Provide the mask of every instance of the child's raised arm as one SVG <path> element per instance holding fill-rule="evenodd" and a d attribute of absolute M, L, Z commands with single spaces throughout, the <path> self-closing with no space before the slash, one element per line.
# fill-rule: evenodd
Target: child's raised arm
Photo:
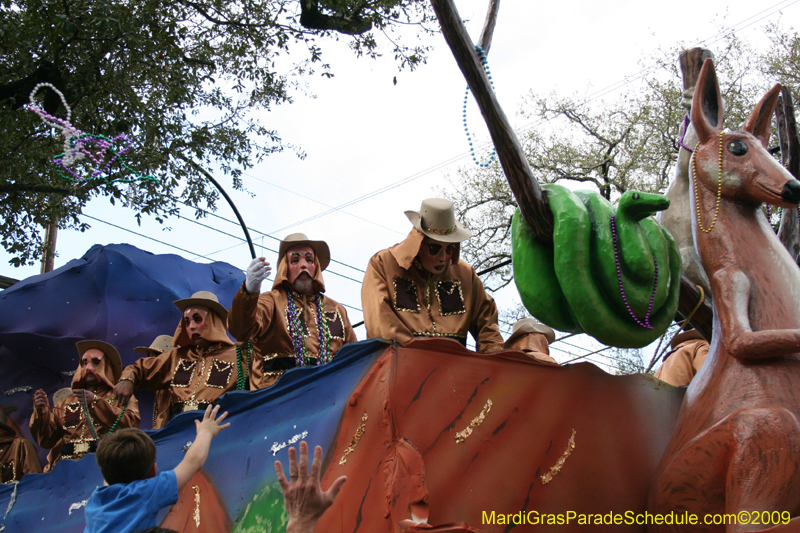
<path fill-rule="evenodd" d="M 220 431 L 230 426 L 230 422 L 220 426 L 220 424 L 226 417 L 228 413 L 225 412 L 217 418 L 217 414 L 219 410 L 219 405 L 213 408 L 209 405 L 204 413 L 202 422 L 195 419 L 197 434 L 196 438 L 182 460 L 174 470 L 177 480 L 178 489 L 182 488 L 203 466 L 207 458 L 211 441 Z"/>

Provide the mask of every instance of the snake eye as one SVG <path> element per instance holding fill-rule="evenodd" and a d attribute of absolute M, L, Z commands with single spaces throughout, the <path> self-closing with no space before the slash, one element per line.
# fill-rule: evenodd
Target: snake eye
<path fill-rule="evenodd" d="M 633 193 L 632 197 L 634 200 L 638 200 L 640 197 L 639 193 L 635 193 L 637 192 Z"/>
<path fill-rule="evenodd" d="M 740 140 L 731 141 L 727 146 L 728 151 L 732 154 L 738 156 L 742 156 L 748 152 L 748 147 L 746 143 Z"/>

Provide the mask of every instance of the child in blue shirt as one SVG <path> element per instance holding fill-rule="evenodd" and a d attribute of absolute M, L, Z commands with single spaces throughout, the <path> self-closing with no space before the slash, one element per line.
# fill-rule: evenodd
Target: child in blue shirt
<path fill-rule="evenodd" d="M 157 473 L 155 444 L 147 434 L 137 428 L 125 428 L 108 435 L 98 445 L 96 459 L 103 475 L 106 485 L 95 490 L 88 501 L 85 510 L 87 525 L 83 533 L 128 533 L 155 527 L 157 514 L 164 507 L 177 503 L 178 492 L 203 466 L 207 458 L 211 440 L 223 429 L 230 427 L 229 423 L 219 425 L 227 417 L 227 411 L 217 418 L 219 405 L 212 409 L 210 405 L 205 411 L 202 422 L 196 419 L 197 438 L 174 470 Z"/>

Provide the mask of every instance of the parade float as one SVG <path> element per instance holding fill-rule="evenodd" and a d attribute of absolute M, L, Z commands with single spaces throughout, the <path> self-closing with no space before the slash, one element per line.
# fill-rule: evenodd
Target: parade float
<path fill-rule="evenodd" d="M 290 370 L 268 390 L 228 392 L 219 402 L 233 425 L 216 439 L 203 472 L 187 488 L 165 523 L 178 531 L 283 531 L 287 519 L 272 462 L 287 462 L 287 448 L 301 440 L 324 448 L 323 487 L 343 474 L 349 477 L 334 505 L 317 524 L 317 531 L 505 531 L 542 525 L 560 531 L 608 530 L 721 531 L 800 531 L 799 406 L 795 400 L 800 332 L 800 270 L 759 209 L 763 202 L 791 209 L 800 202 L 800 183 L 765 150 L 781 88 L 768 92 L 739 131 L 722 129 L 722 105 L 712 63 L 696 53 L 683 56 L 694 67 L 691 124 L 697 142 L 679 167 L 689 185 L 681 224 L 688 225 L 707 283 L 684 272 L 687 236 L 674 237 L 650 217 L 670 203 L 665 197 L 629 192 L 615 208 L 594 196 L 538 184 L 493 93 L 485 67 L 498 3 L 494 1 L 479 46 L 472 45 L 451 0 L 432 0 L 445 37 L 479 105 L 520 209 L 514 220 L 514 274 L 523 300 L 535 317 L 563 331 L 583 332 L 616 346 L 644 346 L 659 336 L 677 315 L 687 317 L 712 343 L 706 364 L 688 389 L 674 388 L 646 375 L 611 376 L 589 363 L 561 366 L 535 361 L 516 350 L 481 356 L 448 339 L 415 340 L 404 345 L 379 339 L 349 344 L 327 366 Z M 132 347 L 146 344 L 179 318 L 171 302 L 196 291 L 209 290 L 228 303 L 243 280 L 242 272 L 227 264 L 197 265 L 174 256 L 155 256 L 126 245 L 91 248 L 86 255 L 52 272 L 23 281 L 0 295 L 0 346 L 2 407 L 20 434 L 27 435 L 31 389 L 42 387 L 50 394 L 68 384 L 76 363 L 75 340 L 103 338 L 119 347 L 125 365 L 133 362 Z M 0 489 L 0 531 L 80 532 L 84 526 L 82 507 L 102 478 L 92 454 L 78 461 L 64 460 L 46 474 L 33 474 Z M 192 441 L 197 413 L 178 414 L 164 429 L 150 433 L 157 445 L 159 470 L 175 467 Z M 782 153 L 797 153 L 797 133 L 783 94 Z M 740 516 L 737 523 L 704 523 L 704 516 Z"/>

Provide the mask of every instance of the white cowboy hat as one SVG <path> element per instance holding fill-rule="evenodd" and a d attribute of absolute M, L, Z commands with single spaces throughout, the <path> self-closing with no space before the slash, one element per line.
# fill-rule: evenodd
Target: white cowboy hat
<path fill-rule="evenodd" d="M 305 234 L 301 233 L 296 233 L 287 236 L 280 244 L 278 256 L 279 260 L 283 257 L 290 248 L 300 245 L 308 245 L 313 249 L 319 262 L 321 271 L 324 271 L 330 263 L 330 251 L 326 241 L 317 241 L 309 240 Z"/>
<path fill-rule="evenodd" d="M 413 211 L 405 211 L 405 214 L 414 226 L 418 230 L 426 236 L 437 241 L 451 243 L 459 243 L 471 237 L 473 233 L 461 223 L 455 219 L 453 203 L 449 200 L 437 198 L 423 200 L 419 212 Z"/>
<path fill-rule="evenodd" d="M 222 320 L 223 324 L 227 321 L 228 310 L 220 304 L 218 298 L 214 293 L 207 291 L 200 291 L 195 293 L 189 298 L 178 300 L 173 302 L 176 307 L 182 312 L 191 305 L 201 305 L 207 307 L 216 313 Z"/>
<path fill-rule="evenodd" d="M 553 329 L 546 325 L 539 322 L 532 318 L 525 318 L 514 323 L 511 335 L 504 343 L 504 348 L 508 348 L 514 339 L 524 334 L 533 333 L 537 333 L 545 335 L 549 345 L 555 341 L 555 333 Z"/>
<path fill-rule="evenodd" d="M 159 355 L 160 354 L 175 348 L 172 344 L 173 339 L 173 335 L 160 335 L 155 338 L 149 347 L 141 346 L 134 348 L 134 352 L 147 356 Z"/>
<path fill-rule="evenodd" d="M 55 406 L 64 399 L 68 397 L 73 394 L 71 388 L 62 388 L 55 392 L 53 396 L 53 406 Z"/>

